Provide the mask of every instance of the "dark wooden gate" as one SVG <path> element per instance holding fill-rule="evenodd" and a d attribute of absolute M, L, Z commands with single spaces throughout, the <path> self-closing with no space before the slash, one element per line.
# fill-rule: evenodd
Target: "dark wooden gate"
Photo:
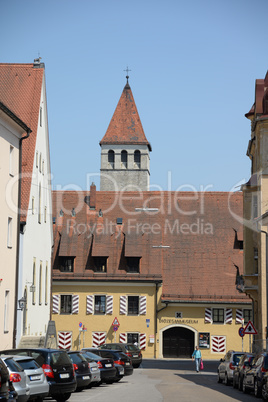
<path fill-rule="evenodd" d="M 186 328 L 182 327 L 173 327 L 163 332 L 163 357 L 170 358 L 191 357 L 194 349 L 194 332 Z"/>

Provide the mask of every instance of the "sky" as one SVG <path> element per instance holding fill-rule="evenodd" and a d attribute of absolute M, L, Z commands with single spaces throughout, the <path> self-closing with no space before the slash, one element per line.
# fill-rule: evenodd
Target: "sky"
<path fill-rule="evenodd" d="M 241 184 L 250 178 L 250 161 L 246 154 L 250 133 L 250 121 L 244 117 L 254 102 L 255 80 L 265 77 L 268 65 L 267 52 L 268 35 L 267 24 L 268 0 L 163 0 L 136 0 L 131 2 L 118 0 L 0 0 L 0 63 L 31 63 L 40 56 L 45 64 L 51 163 L 53 189 L 88 189 L 93 180 L 99 190 L 100 152 L 99 142 L 105 134 L 126 82 L 126 67 L 130 68 L 129 81 L 145 134 L 152 147 L 150 158 L 150 181 L 152 189 L 183 190 L 238 191 Z"/>

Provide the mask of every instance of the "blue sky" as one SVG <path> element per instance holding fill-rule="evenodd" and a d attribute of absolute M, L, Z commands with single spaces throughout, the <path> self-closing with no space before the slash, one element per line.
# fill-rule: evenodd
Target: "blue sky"
<path fill-rule="evenodd" d="M 181 190 L 206 188 L 216 191 L 228 191 L 250 177 L 250 162 L 246 154 L 250 133 L 250 122 L 243 116 L 250 109 L 254 101 L 255 79 L 264 77 L 268 68 L 267 51 L 268 36 L 267 23 L 268 4 L 266 0 L 201 0 L 137 0 L 130 2 L 118 0 L 32 0 L 1 0 L 0 31 L 1 37 L 0 62 L 29 63 L 40 55 L 46 67 L 46 75 L 51 161 L 54 189 L 68 187 L 87 189 L 88 175 L 100 172 L 100 141 L 107 129 L 126 81 L 124 69 L 128 66 L 131 70 L 129 81 L 146 135 L 152 146 L 151 161 L 151 183 L 163 189 Z M 99 190 L 99 181 L 97 176 L 94 180 Z"/>

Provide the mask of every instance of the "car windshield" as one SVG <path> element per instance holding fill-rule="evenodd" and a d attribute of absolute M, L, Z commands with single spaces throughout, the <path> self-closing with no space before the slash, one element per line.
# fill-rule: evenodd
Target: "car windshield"
<path fill-rule="evenodd" d="M 96 354 L 89 351 L 84 352 L 85 354 L 85 355 L 94 360 L 99 360 L 100 356 L 96 355 Z"/>
<path fill-rule="evenodd" d="M 133 344 L 134 345 L 130 344 L 132 345 L 126 345 L 126 349 L 129 351 L 139 351 L 139 348 Z"/>
<path fill-rule="evenodd" d="M 86 361 L 85 357 L 83 356 L 79 353 L 70 353 L 69 356 L 71 358 L 72 362 L 78 364 L 76 363 L 81 363 L 81 361 Z"/>
<path fill-rule="evenodd" d="M 233 361 L 235 365 L 238 365 L 239 361 L 242 355 L 243 357 L 243 354 L 234 354 L 233 357 Z"/>
<path fill-rule="evenodd" d="M 40 367 L 37 362 L 33 359 L 28 359 L 26 360 L 19 360 L 18 362 L 20 366 L 24 369 L 39 369 Z"/>
<path fill-rule="evenodd" d="M 10 370 L 10 371 L 15 372 L 22 372 L 23 370 L 23 368 L 16 362 L 11 358 L 4 359 L 5 363 Z"/>

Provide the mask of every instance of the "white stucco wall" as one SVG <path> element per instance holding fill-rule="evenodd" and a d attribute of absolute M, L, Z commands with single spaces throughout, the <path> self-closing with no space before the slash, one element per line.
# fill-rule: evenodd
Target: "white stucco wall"
<path fill-rule="evenodd" d="M 53 241 L 52 230 L 52 207 L 50 177 L 50 162 L 48 132 L 47 110 L 45 86 L 45 79 L 44 77 L 40 103 L 42 110 L 42 126 L 39 118 L 36 142 L 30 198 L 26 223 L 24 233 L 20 235 L 21 239 L 20 260 L 19 297 L 20 298 L 27 294 L 26 312 L 18 311 L 18 321 L 17 346 L 22 335 L 43 336 L 45 335 L 50 317 L 51 267 L 51 253 Z M 35 293 L 31 292 L 31 287 L 33 285 L 33 267 L 35 263 Z M 23 314 L 25 314 L 25 327 L 23 323 Z"/>

